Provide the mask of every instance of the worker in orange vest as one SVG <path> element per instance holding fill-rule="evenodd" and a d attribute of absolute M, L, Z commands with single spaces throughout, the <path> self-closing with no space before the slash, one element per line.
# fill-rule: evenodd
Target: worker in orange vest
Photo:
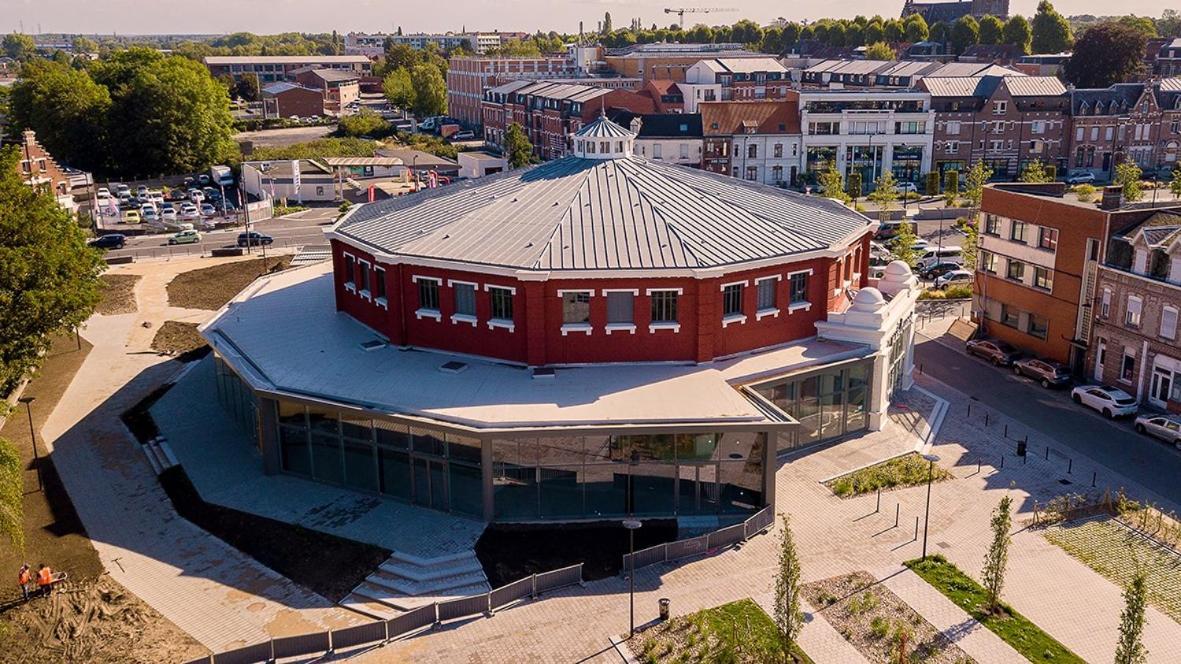
<path fill-rule="evenodd" d="M 21 566 L 21 567 L 18 573 L 18 581 L 22 592 L 23 598 L 26 602 L 28 600 L 32 579 L 32 574 L 30 566 L 26 563 Z"/>
<path fill-rule="evenodd" d="M 37 577 L 37 583 L 40 590 L 44 595 L 50 595 L 52 590 L 53 576 L 51 568 L 45 565 L 40 565 Z"/>

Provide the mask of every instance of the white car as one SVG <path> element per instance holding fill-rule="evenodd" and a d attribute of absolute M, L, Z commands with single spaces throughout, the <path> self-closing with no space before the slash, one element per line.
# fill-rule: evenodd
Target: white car
<path fill-rule="evenodd" d="M 200 218 L 200 213 L 197 207 L 191 203 L 187 203 L 181 207 L 180 215 L 182 219 L 189 220 L 194 220 Z"/>
<path fill-rule="evenodd" d="M 935 279 L 934 283 L 934 287 L 941 290 L 946 288 L 951 285 L 960 284 L 971 284 L 973 281 L 973 273 L 967 270 L 959 269 L 961 270 L 953 270 Z"/>
<path fill-rule="evenodd" d="M 1175 416 L 1161 415 L 1140 415 L 1135 420 L 1135 428 L 1137 432 L 1155 437 L 1166 442 L 1174 444 L 1177 448 L 1181 450 L 1181 420 Z"/>
<path fill-rule="evenodd" d="M 217 212 L 215 207 L 212 204 L 206 203 L 201 205 L 200 210 L 202 216 L 207 217 L 211 217 L 216 216 Z"/>
<path fill-rule="evenodd" d="M 1071 393 L 1071 397 L 1074 402 L 1091 408 L 1101 413 L 1106 417 L 1111 418 L 1134 415 L 1139 410 L 1135 398 L 1120 389 L 1102 385 L 1086 385 L 1074 388 Z"/>
<path fill-rule="evenodd" d="M 176 209 L 171 207 L 167 207 L 162 211 L 160 216 L 162 220 L 167 221 L 175 221 L 179 219 L 179 215 Z"/>
<path fill-rule="evenodd" d="M 197 189 L 190 189 L 188 192 L 188 196 L 190 201 L 195 204 L 200 204 L 204 199 L 204 193 Z"/>
<path fill-rule="evenodd" d="M 912 182 L 901 182 L 896 185 L 896 189 L 899 193 L 906 194 L 910 194 L 917 193 L 916 185 Z"/>
<path fill-rule="evenodd" d="M 144 206 L 141 211 L 141 217 L 143 222 L 151 223 L 159 221 L 161 217 L 154 207 Z"/>

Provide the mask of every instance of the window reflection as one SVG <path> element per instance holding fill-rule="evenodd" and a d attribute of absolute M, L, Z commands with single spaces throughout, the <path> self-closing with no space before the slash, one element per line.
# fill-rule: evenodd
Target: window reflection
<path fill-rule="evenodd" d="M 782 453 L 863 430 L 867 427 L 866 408 L 867 389 L 872 368 L 872 360 L 865 360 L 808 374 L 785 377 L 754 386 L 754 390 L 767 399 L 786 414 L 799 422 L 797 432 L 777 435 L 777 452 Z"/>

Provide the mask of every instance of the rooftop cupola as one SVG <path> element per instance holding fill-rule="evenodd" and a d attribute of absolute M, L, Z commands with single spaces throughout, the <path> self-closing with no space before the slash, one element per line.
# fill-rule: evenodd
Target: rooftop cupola
<path fill-rule="evenodd" d="M 581 158 L 603 160 L 630 157 L 633 153 L 633 145 L 636 134 L 601 115 L 596 119 L 580 129 L 572 135 L 574 155 Z"/>

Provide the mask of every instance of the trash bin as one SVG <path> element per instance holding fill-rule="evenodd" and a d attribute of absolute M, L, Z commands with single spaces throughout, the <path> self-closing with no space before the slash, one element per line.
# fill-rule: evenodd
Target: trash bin
<path fill-rule="evenodd" d="M 1017 441 L 1017 456 L 1022 457 L 1026 456 L 1027 448 L 1027 443 L 1023 440 L 1021 441 Z"/>
<path fill-rule="evenodd" d="M 670 607 L 670 600 L 667 598 L 659 598 L 659 617 L 661 621 L 666 621 L 669 619 Z"/>

